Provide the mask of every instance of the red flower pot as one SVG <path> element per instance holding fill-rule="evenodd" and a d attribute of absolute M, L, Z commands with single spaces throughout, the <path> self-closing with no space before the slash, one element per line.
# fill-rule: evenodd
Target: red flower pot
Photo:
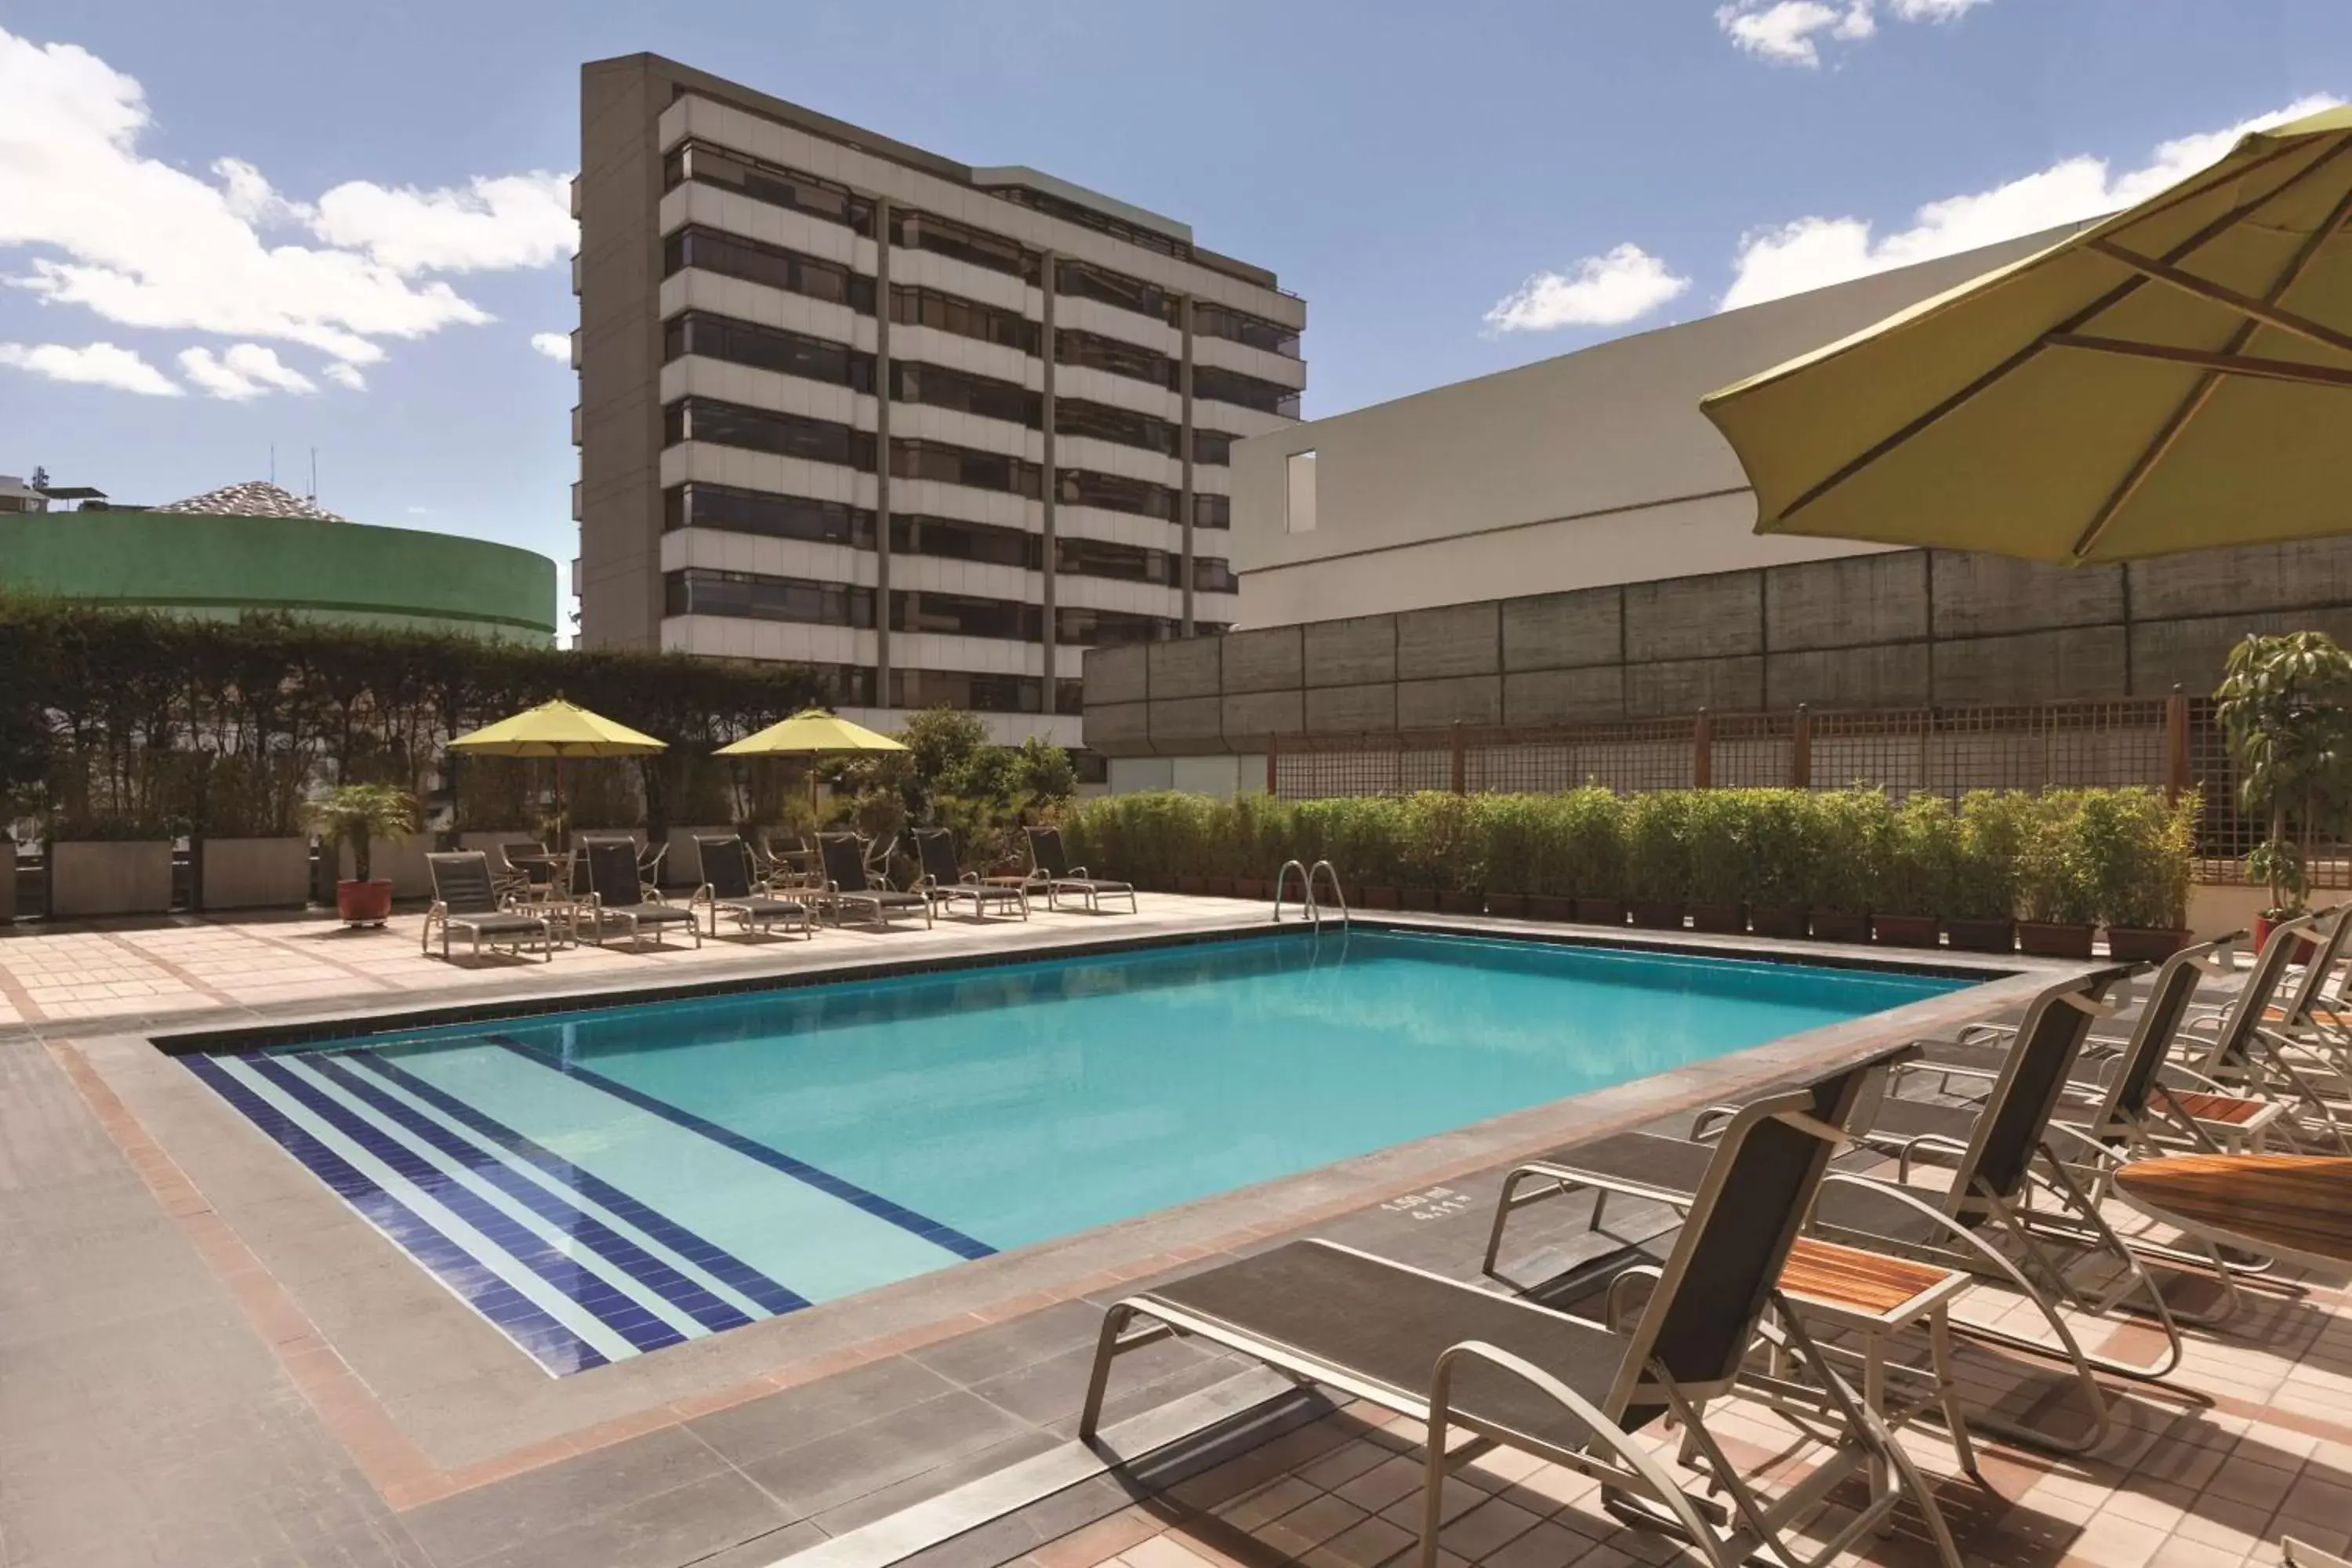
<path fill-rule="evenodd" d="M 2088 960 L 2092 955 L 2093 926 L 2088 924 L 2019 921 L 2017 927 L 2020 948 L 2028 956 Z"/>
<path fill-rule="evenodd" d="M 1939 945 L 1939 922 L 1937 917 L 1920 915 L 1873 915 L 1871 921 L 1873 940 L 1883 944 L 1927 948 Z"/>
<path fill-rule="evenodd" d="M 383 924 L 389 917 L 393 895 L 393 883 L 388 879 L 378 879 L 364 881 L 342 879 L 336 884 L 336 902 L 339 918 L 348 924 Z"/>
<path fill-rule="evenodd" d="M 1945 929 L 1951 946 L 1957 950 L 1982 952 L 2007 953 L 2014 951 L 2014 926 L 2011 921 L 1986 919 L 1949 919 L 1945 921 Z"/>
<path fill-rule="evenodd" d="M 2187 930 L 2147 928 L 2122 928 L 2108 926 L 2106 932 L 2111 957 L 2119 962 L 2160 963 L 2191 942 L 2194 934 Z"/>
<path fill-rule="evenodd" d="M 1579 923 L 1623 926 L 1627 919 L 1627 909 L 1624 900 L 1612 899 L 1579 898 L 1572 899 L 1573 919 Z"/>
<path fill-rule="evenodd" d="M 1864 913 L 1822 911 L 1811 912 L 1810 923 L 1813 939 L 1821 942 L 1848 943 L 1864 943 L 1871 940 L 1871 917 Z"/>

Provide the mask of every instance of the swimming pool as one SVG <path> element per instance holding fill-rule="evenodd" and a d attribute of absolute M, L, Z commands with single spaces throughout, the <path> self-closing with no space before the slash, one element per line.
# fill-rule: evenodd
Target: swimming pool
<path fill-rule="evenodd" d="M 576 1372 L 993 1253 L 1167 1207 L 1957 989 L 1948 977 L 1362 928 L 1347 938 L 1250 937 L 555 1014 L 186 1059 L 194 1071 L 552 1373 Z"/>

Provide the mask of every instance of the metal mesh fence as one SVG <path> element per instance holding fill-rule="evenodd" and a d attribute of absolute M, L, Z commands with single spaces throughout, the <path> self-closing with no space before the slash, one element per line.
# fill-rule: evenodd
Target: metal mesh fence
<path fill-rule="evenodd" d="M 1621 794 L 1667 788 L 1782 786 L 1829 789 L 1858 784 L 1883 788 L 1898 799 L 1921 791 L 1956 799 L 1971 790 L 2142 785 L 2202 793 L 2199 834 L 2200 875 L 2209 881 L 2234 880 L 2262 833 L 2238 808 L 2237 783 L 2210 700 L 2179 697 L 1953 708 L 1688 716 L 1517 729 L 1467 726 L 1412 732 L 1277 738 L 1268 749 L 1269 787 L 1283 799 L 1306 799 L 1444 790 L 1470 793 L 1544 793 L 1596 784 Z M 2352 853 L 2330 851 L 2315 858 L 2311 870 L 2320 888 L 2352 888 Z"/>

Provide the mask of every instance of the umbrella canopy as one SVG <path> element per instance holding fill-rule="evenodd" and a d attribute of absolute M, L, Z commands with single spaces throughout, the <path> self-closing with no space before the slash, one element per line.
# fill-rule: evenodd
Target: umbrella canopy
<path fill-rule="evenodd" d="M 559 698 L 450 741 L 450 748 L 485 754 L 528 757 L 613 757 L 650 754 L 667 750 L 666 743 Z"/>
<path fill-rule="evenodd" d="M 1735 447 L 1759 498 L 1759 531 L 1974 550 L 2070 564 L 2352 531 L 2352 241 L 2341 233 L 2352 213 L 2352 108 L 2339 108 L 2243 138 L 2219 163 L 2030 258 L 1987 274 L 1840 342 L 1708 395 L 1701 406 Z"/>
<path fill-rule="evenodd" d="M 814 756 L 873 752 L 901 752 L 907 749 L 902 743 L 822 710 L 811 708 L 719 750 L 716 754 L 729 756 L 802 754 Z"/>

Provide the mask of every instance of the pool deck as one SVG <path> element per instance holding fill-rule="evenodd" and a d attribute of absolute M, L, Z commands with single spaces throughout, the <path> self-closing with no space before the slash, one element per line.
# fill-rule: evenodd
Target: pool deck
<path fill-rule="evenodd" d="M 890 1287 L 563 1379 L 550 1378 L 152 1043 L 161 1037 L 773 976 L 795 969 L 966 962 L 976 954 L 1263 927 L 1264 906 L 1144 894 L 1141 913 L 822 933 L 815 941 L 560 952 L 554 963 L 421 958 L 415 913 L 363 936 L 317 920 L 179 921 L 100 928 L 0 927 L 0 1564 L 768 1564 L 820 1543 L 845 1563 L 927 1542 L 905 1510 L 925 1503 L 950 1538 L 922 1555 L 940 1568 L 1035 1555 L 1042 1568 L 1175 1568 L 1307 1558 L 1370 1566 L 1395 1553 L 1396 1477 L 1411 1432 L 1296 1396 L 1269 1405 L 1266 1376 L 1177 1342 L 1122 1359 L 1109 1420 L 1154 1441 L 1253 1405 L 1244 1423 L 1171 1458 L 1154 1498 L 1101 1475 L 1080 1479 L 959 1534 L 953 1511 L 1005 1478 L 1064 1466 L 1100 1304 L 1144 1281 L 1297 1234 L 1322 1234 L 1449 1273 L 1474 1263 L 1500 1172 L 1517 1155 L 1640 1124 L 1770 1081 L 1886 1028 L 1867 1019 Z M 2062 1467 L 1994 1449 L 2018 1512 L 2032 1505 L 2049 1562 L 2237 1563 L 2282 1516 L 2324 1548 L 2352 1535 L 2352 1304 L 2325 1281 L 2195 1345 L 2179 1392 L 2147 1400 L 2140 1459 Z M 1580 1493 L 1498 1470 L 1472 1472 L 1460 1558 L 1500 1563 L 1661 1558 L 1659 1542 L 1611 1531 Z M 1513 1227 L 1528 1271 L 1552 1274 L 1598 1249 L 1568 1204 Z M 1916 1029 L 1943 1029 L 2016 1005 L 2046 969 L 1904 1010 Z M 2152 1543 L 2171 1555 L 2108 1556 L 2110 1542 Z M 1416 916 L 1413 924 L 1515 928 Z"/>

